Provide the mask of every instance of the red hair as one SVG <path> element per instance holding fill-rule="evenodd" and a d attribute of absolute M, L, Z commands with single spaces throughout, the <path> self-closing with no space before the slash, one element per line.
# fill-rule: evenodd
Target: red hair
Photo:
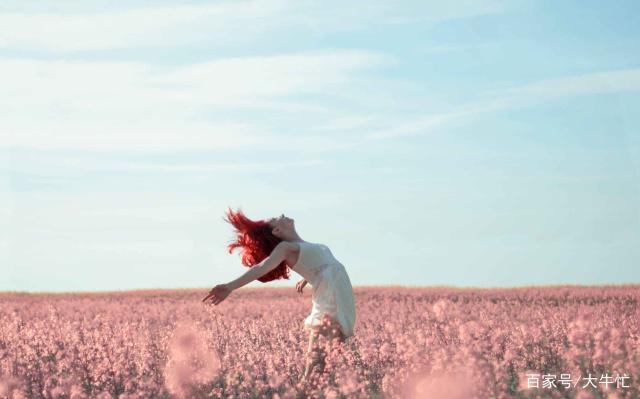
<path fill-rule="evenodd" d="M 266 220 L 259 220 L 255 221 L 246 217 L 243 212 L 239 209 L 235 212 L 228 208 L 225 220 L 234 226 L 236 231 L 236 239 L 227 245 L 228 252 L 232 253 L 235 248 L 241 248 L 241 261 L 244 266 L 252 267 L 259 263 L 271 254 L 273 250 L 282 239 L 276 236 L 271 231 L 272 229 Z M 289 270 L 284 260 L 278 266 L 268 273 L 257 279 L 264 283 L 275 280 L 282 279 L 289 279 Z"/>

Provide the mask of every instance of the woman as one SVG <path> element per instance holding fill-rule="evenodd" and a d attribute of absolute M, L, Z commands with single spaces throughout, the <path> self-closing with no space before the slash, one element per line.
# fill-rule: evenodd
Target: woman
<path fill-rule="evenodd" d="M 235 213 L 229 209 L 225 220 L 234 226 L 237 232 L 237 239 L 227 246 L 230 253 L 237 247 L 242 248 L 241 264 L 251 267 L 245 274 L 229 283 L 215 286 L 203 300 L 217 305 L 233 291 L 256 279 L 262 282 L 266 282 L 284 278 L 289 279 L 289 268 L 305 278 L 295 286 L 300 294 L 307 282 L 313 287 L 312 310 L 304 321 L 304 328 L 310 332 L 306 366 L 301 380 L 306 381 L 316 364 L 321 374 L 324 370 L 326 354 L 318 344 L 317 340 L 320 334 L 330 340 L 337 339 L 340 343 L 353 334 L 355 319 L 355 304 L 352 286 L 345 268 L 333 255 L 326 245 L 304 241 L 296 231 L 293 219 L 282 215 L 277 218 L 255 221 L 249 219 L 239 210 Z"/>

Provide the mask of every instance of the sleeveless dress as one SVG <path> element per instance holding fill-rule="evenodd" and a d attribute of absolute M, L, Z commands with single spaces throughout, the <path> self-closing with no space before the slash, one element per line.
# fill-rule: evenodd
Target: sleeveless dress
<path fill-rule="evenodd" d="M 333 255 L 327 246 L 319 243 L 299 242 L 299 256 L 297 262 L 291 269 L 305 278 L 313 288 L 312 303 L 312 311 L 304 321 L 304 326 L 315 326 L 321 324 L 323 314 L 327 314 L 339 323 L 345 337 L 353 336 L 356 317 L 354 294 L 350 279 L 345 268 Z"/>

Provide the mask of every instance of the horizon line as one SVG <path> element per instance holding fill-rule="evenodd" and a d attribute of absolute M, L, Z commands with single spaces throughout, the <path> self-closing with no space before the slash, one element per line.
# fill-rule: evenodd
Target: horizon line
<path fill-rule="evenodd" d="M 481 290 L 479 291 L 494 290 L 543 289 L 579 288 L 583 289 L 590 288 L 640 288 L 640 282 L 637 283 L 574 284 L 570 283 L 560 284 L 499 286 L 486 287 L 474 286 L 438 285 L 406 285 L 400 284 L 378 285 L 363 285 L 353 286 L 354 291 L 359 290 L 381 288 L 422 289 L 443 289 L 469 291 L 470 290 Z M 204 291 L 210 290 L 212 287 L 197 288 L 199 287 L 180 287 L 176 288 L 139 288 L 120 290 L 88 291 L 0 291 L 0 295 L 84 295 L 125 294 L 167 292 Z M 289 290 L 293 287 L 285 286 L 269 286 L 259 287 L 241 287 L 240 290 L 250 291 L 251 290 Z"/>

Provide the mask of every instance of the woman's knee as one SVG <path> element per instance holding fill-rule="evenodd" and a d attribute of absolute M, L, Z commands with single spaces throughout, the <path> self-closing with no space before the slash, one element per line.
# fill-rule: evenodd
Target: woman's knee
<path fill-rule="evenodd" d="M 307 360 L 311 362 L 316 363 L 322 362 L 324 361 L 326 357 L 326 353 L 321 347 L 317 346 L 316 347 L 310 348 L 307 352 Z"/>
<path fill-rule="evenodd" d="M 341 329 L 341 327 L 338 321 L 327 315 L 323 316 L 322 324 L 318 328 L 320 333 L 324 336 L 329 339 L 338 338 L 342 341 L 344 341 L 344 335 Z"/>
<path fill-rule="evenodd" d="M 310 334 L 308 353 L 314 351 L 322 353 L 324 352 L 322 346 L 327 343 L 336 340 L 341 343 L 345 343 L 346 337 L 342 332 L 338 323 L 329 321 L 329 323 L 324 323 L 321 325 L 313 326 L 309 326 Z"/>

